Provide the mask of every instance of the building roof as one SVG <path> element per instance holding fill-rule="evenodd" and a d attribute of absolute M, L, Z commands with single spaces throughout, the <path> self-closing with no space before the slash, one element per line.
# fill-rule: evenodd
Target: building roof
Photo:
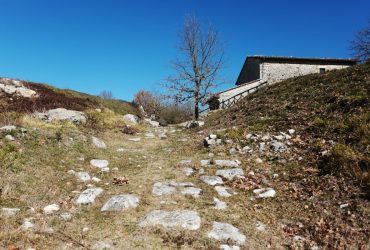
<path fill-rule="evenodd" d="M 339 58 L 314 58 L 302 57 L 282 56 L 270 56 L 258 55 L 255 55 L 251 56 L 247 56 L 247 60 L 249 58 L 253 58 L 260 59 L 266 61 L 297 61 L 316 62 L 331 62 L 335 63 L 336 61 L 337 63 L 339 62 L 351 64 L 355 64 L 360 61 L 359 60 L 350 58 L 349 59 Z"/>
<path fill-rule="evenodd" d="M 240 73 L 236 82 L 236 85 L 239 85 L 245 83 L 242 79 L 242 75 L 245 75 L 247 68 L 247 63 L 248 59 L 255 59 L 259 60 L 263 62 L 269 62 L 286 63 L 309 64 L 335 65 L 346 65 L 350 66 L 355 65 L 360 61 L 356 59 L 331 58 L 314 58 L 302 57 L 280 56 L 271 56 L 257 55 L 253 55 L 251 56 L 247 56 L 242 69 Z"/>

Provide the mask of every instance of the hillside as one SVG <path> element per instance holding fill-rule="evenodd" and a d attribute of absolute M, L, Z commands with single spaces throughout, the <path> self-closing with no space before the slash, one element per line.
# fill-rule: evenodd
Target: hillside
<path fill-rule="evenodd" d="M 360 185 L 370 184 L 370 153 L 369 149 L 370 133 L 370 64 L 364 64 L 341 70 L 293 78 L 268 87 L 248 96 L 231 108 L 225 111 L 215 113 L 208 118 L 209 127 L 226 127 L 237 126 L 247 128 L 250 132 L 283 131 L 290 129 L 295 129 L 306 143 L 302 148 L 310 156 L 307 160 L 307 164 L 321 168 L 322 173 L 331 173 L 358 178 Z M 328 151 L 331 153 L 323 156 L 319 153 Z"/>
<path fill-rule="evenodd" d="M 18 95 L 14 94 L 10 91 L 6 92 L 0 90 L 0 108 L 1 112 L 0 119 L 0 124 L 6 124 L 6 119 L 23 114 L 33 113 L 37 111 L 41 111 L 58 108 L 62 107 L 66 109 L 81 111 L 85 111 L 89 109 L 103 108 L 107 108 L 121 115 L 129 113 L 134 114 L 138 114 L 139 112 L 136 106 L 129 102 L 118 100 L 106 100 L 99 97 L 82 93 L 67 89 L 59 89 L 46 84 L 23 81 L 0 77 L 0 84 L 20 85 L 29 91 L 34 91 L 36 94 L 30 98 L 26 96 Z"/>

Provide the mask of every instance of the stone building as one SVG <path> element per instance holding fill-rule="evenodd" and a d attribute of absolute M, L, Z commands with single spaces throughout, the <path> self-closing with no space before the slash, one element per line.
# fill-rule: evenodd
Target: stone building
<path fill-rule="evenodd" d="M 220 104 L 220 108 L 226 108 L 232 105 L 243 97 L 253 92 L 260 87 L 276 83 L 293 77 L 316 73 L 324 73 L 331 70 L 338 69 L 342 69 L 356 64 L 358 60 L 350 59 L 320 58 L 280 57 L 282 56 L 248 56 L 246 59 L 241 71 L 236 82 L 236 86 L 230 89 L 220 92 L 215 95 L 217 97 Z"/>

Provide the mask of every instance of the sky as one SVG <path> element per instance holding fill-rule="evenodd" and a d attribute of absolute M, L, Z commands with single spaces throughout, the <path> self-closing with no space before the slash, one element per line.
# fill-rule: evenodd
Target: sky
<path fill-rule="evenodd" d="M 186 16 L 195 15 L 205 27 L 210 23 L 216 28 L 225 47 L 226 67 L 220 72 L 220 76 L 226 83 L 214 91 L 233 87 L 247 55 L 254 55 L 349 58 L 348 44 L 357 31 L 367 26 L 370 19 L 370 0 L 330 1 L 317 0 L 303 1 L 287 1 L 193 0 L 31 0 L 0 0 L 0 76 L 45 83 L 61 88 L 67 88 L 96 95 L 103 90 L 111 90 L 115 98 L 131 101 L 138 90 L 161 91 L 160 85 L 169 75 L 173 74 L 170 63 L 178 54 L 179 35 Z"/>

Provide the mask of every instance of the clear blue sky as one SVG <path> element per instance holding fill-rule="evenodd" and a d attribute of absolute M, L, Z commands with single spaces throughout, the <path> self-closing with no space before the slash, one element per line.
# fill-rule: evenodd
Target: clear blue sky
<path fill-rule="evenodd" d="M 370 0 L 328 1 L 290 1 L 182 0 L 25 0 L 0 0 L 0 76 L 4 76 L 46 83 L 62 88 L 68 88 L 97 95 L 102 89 L 111 90 L 116 98 L 132 100 L 133 94 L 140 89 L 153 90 L 172 72 L 168 62 L 176 56 L 176 46 L 184 18 L 187 14 L 194 14 L 204 23 L 211 22 L 221 34 L 221 38 L 226 44 L 227 68 L 220 73 L 229 83 L 220 88 L 226 88 L 234 84 L 246 56 L 253 54 L 314 57 L 349 57 L 348 42 L 356 31 L 366 26 L 370 17 Z"/>

